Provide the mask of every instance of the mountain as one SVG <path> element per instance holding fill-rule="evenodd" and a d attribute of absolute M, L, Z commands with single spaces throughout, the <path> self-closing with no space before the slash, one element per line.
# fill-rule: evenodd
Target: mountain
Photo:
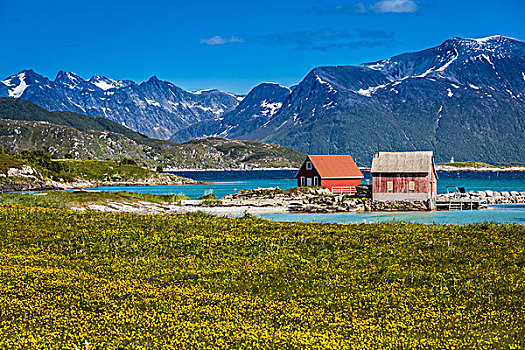
<path fill-rule="evenodd" d="M 352 154 L 360 165 L 369 165 L 375 150 L 434 150 L 438 161 L 449 160 L 452 155 L 458 160 L 474 159 L 489 162 L 516 161 L 525 159 L 525 148 L 522 143 L 525 138 L 525 43 L 508 37 L 494 36 L 481 39 L 453 38 L 436 47 L 418 52 L 402 54 L 385 60 L 353 66 L 320 67 L 311 71 L 282 102 L 282 107 L 272 111 L 270 118 L 265 118 L 261 112 L 253 114 L 253 110 L 242 111 L 242 103 L 234 110 L 224 115 L 224 121 L 229 116 L 236 116 L 233 123 L 221 123 L 215 133 L 225 137 L 279 143 L 310 154 Z M 199 133 L 182 129 L 172 139 L 183 140 L 187 137 L 199 137 Z M 252 106 L 260 105 L 266 97 L 262 96 L 250 102 Z M 205 135 L 214 134 L 209 130 L 205 130 Z M 262 124 L 251 121 L 266 120 Z"/>
<path fill-rule="evenodd" d="M 187 91 L 168 82 L 160 80 L 155 76 L 144 82 L 139 84 L 129 80 L 116 80 L 96 75 L 86 81 L 74 73 L 60 71 L 54 81 L 36 73 L 32 70 L 25 70 L 0 82 L 0 96 L 25 99 L 31 101 L 48 110 L 57 111 L 69 111 L 94 116 L 102 116 L 135 130 L 152 137 L 167 139 L 177 130 L 186 126 L 206 120 L 218 118 L 226 112 L 236 107 L 242 98 L 234 95 L 216 90 L 209 90 L 193 92 Z"/>
<path fill-rule="evenodd" d="M 253 88 L 234 110 L 225 113 L 222 117 L 191 125 L 178 131 L 171 139 L 171 140 L 180 142 L 211 135 L 218 136 L 223 136 L 228 135 L 229 139 L 241 136 L 267 124 L 274 116 L 281 107 L 286 98 L 290 95 L 292 89 L 273 83 L 264 83 Z"/>
<path fill-rule="evenodd" d="M 165 168 L 204 169 L 208 168 L 221 169 L 229 168 L 246 169 L 288 167 L 297 167 L 304 159 L 304 154 L 283 146 L 259 142 L 232 140 L 221 138 L 208 138 L 179 144 L 172 142 L 148 138 L 121 125 L 104 118 L 87 116 L 70 112 L 51 112 L 22 99 L 0 98 L 0 146 L 17 153 L 24 151 L 44 150 L 58 157 L 65 157 L 68 153 L 79 159 L 88 159 L 120 161 L 124 158 L 133 159 L 139 164 L 153 168 L 160 164 Z"/>

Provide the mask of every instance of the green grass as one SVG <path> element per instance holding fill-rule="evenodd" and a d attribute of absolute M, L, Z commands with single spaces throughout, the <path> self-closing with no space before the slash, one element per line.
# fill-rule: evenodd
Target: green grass
<path fill-rule="evenodd" d="M 218 206 L 222 205 L 222 201 L 216 197 L 216 195 L 212 193 L 208 193 L 210 194 L 206 194 L 198 198 L 198 200 L 202 200 L 202 204 L 204 205 L 211 206 Z"/>
<path fill-rule="evenodd" d="M 63 159 L 54 161 L 60 163 L 61 167 L 73 176 L 90 181 L 105 181 L 130 182 L 152 178 L 158 178 L 164 181 L 180 182 L 185 178 L 172 174 L 164 173 L 160 173 L 138 165 L 124 162 L 90 160 Z"/>
<path fill-rule="evenodd" d="M 11 168 L 20 168 L 24 165 L 26 164 L 26 163 L 19 159 L 17 159 L 11 155 L 4 153 L 0 152 L 0 173 L 6 175 L 7 175 L 8 170 Z"/>
<path fill-rule="evenodd" d="M 126 164 L 110 161 L 86 160 L 61 160 L 56 162 L 61 163 L 66 170 L 74 176 L 91 181 L 103 181 L 107 180 L 116 181 L 123 181 L 135 179 L 144 179 L 154 174 L 154 172 L 146 168 L 131 164 Z"/>

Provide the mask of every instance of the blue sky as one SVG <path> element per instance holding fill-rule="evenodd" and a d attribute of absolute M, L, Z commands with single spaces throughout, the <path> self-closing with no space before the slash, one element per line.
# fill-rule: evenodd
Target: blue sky
<path fill-rule="evenodd" d="M 53 79 L 59 70 L 72 71 L 87 79 L 96 74 L 118 79 L 147 80 L 152 74 L 190 90 L 216 88 L 237 93 L 246 93 L 257 84 L 270 81 L 286 85 L 296 84 L 313 68 L 318 66 L 356 64 L 378 60 L 409 51 L 416 51 L 437 45 L 451 37 L 481 37 L 498 34 L 525 40 L 525 26 L 523 22 L 525 2 L 521 0 L 455 0 L 395 0 L 349 1 L 343 0 L 177 1 L 91 0 L 87 1 L 27 0 L 0 0 L 1 32 L 0 79 L 28 68 Z"/>

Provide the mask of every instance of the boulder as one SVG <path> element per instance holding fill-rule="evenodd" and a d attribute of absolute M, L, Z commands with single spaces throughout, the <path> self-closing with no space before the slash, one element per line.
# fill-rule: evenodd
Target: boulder
<path fill-rule="evenodd" d="M 487 196 L 485 191 L 477 191 L 476 194 L 477 197 L 481 198 L 485 198 Z"/>
<path fill-rule="evenodd" d="M 507 191 L 503 191 L 502 193 L 501 191 L 501 196 L 506 197 L 510 197 L 510 193 Z"/>
<path fill-rule="evenodd" d="M 511 196 L 516 197 L 520 195 L 521 194 L 517 191 L 511 191 L 510 194 Z"/>

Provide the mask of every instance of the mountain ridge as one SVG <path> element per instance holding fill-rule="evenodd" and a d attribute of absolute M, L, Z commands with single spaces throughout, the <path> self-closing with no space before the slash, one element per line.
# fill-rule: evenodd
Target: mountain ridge
<path fill-rule="evenodd" d="M 445 41 L 441 45 L 416 52 L 400 54 L 387 59 L 358 65 L 315 67 L 290 93 L 280 108 L 267 123 L 242 134 L 230 134 L 228 130 L 216 130 L 224 137 L 279 143 L 307 153 L 351 153 L 363 164 L 368 164 L 375 150 L 406 150 L 427 149 L 434 150 L 438 160 L 443 161 L 453 156 L 457 159 L 476 159 L 486 161 L 515 161 L 525 158 L 525 151 L 520 142 L 525 136 L 525 42 L 499 35 L 480 39 L 453 38 Z M 238 115 L 238 124 L 251 117 L 246 115 Z M 237 108 L 228 114 L 239 112 Z"/>
<path fill-rule="evenodd" d="M 48 110 L 57 111 L 67 111 L 85 114 L 92 116 L 102 116 L 152 137 L 167 139 L 177 130 L 190 124 L 220 117 L 224 113 L 232 109 L 238 105 L 242 97 L 215 89 L 196 91 L 187 91 L 169 82 L 160 80 L 156 75 L 140 83 L 129 80 L 117 80 L 97 75 L 86 80 L 71 72 L 59 71 L 53 81 L 29 68 L 0 81 L 0 96 L 27 99 Z"/>
<path fill-rule="evenodd" d="M 478 39 L 456 37 L 424 50 L 399 54 L 383 60 L 355 65 L 326 66 L 312 69 L 301 82 L 290 89 L 277 84 L 265 83 L 258 85 L 244 98 L 214 90 L 188 92 L 154 76 L 139 84 L 96 76 L 91 77 L 89 85 L 97 84 L 95 98 L 119 102 L 121 91 L 130 90 L 126 96 L 134 96 L 139 117 L 127 113 L 112 115 L 100 101 L 96 111 L 102 111 L 106 117 L 135 130 L 144 131 L 148 135 L 180 142 L 212 136 L 277 143 L 308 153 L 350 153 L 363 164 L 368 164 L 374 150 L 404 150 L 429 149 L 434 151 L 439 161 L 446 161 L 452 156 L 459 160 L 476 159 L 487 162 L 516 161 L 525 158 L 525 152 L 519 140 L 525 138 L 525 41 L 497 35 Z M 27 97 L 41 106 L 40 92 L 31 91 L 32 81 L 6 79 L 0 83 L 0 94 Z M 64 86 L 63 91 L 86 91 L 87 82 L 72 73 L 60 72 L 55 80 Z M 74 108 L 75 99 L 51 89 L 47 94 L 56 109 Z M 175 118 L 159 112 L 159 108 L 176 108 L 177 114 Z M 229 108 L 223 108 L 217 104 L 225 95 L 230 101 Z M 48 80 L 41 77 L 32 78 L 42 80 L 40 90 L 47 91 Z M 204 99 L 195 100 L 196 96 L 206 95 Z"/>

